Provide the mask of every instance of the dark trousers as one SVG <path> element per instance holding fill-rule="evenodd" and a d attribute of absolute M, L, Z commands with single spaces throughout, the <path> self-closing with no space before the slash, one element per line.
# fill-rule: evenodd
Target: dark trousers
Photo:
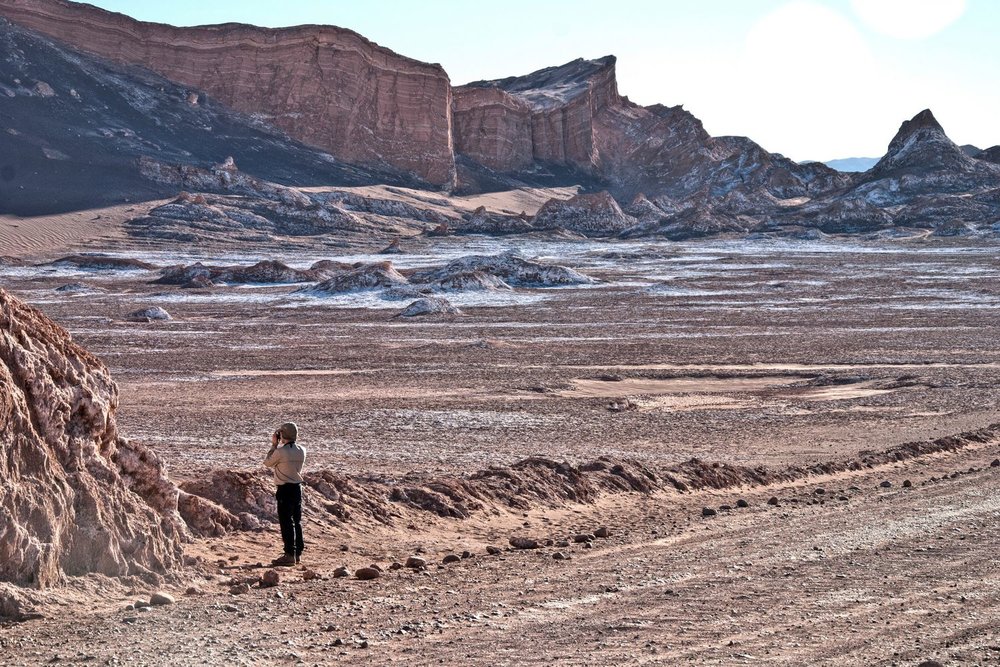
<path fill-rule="evenodd" d="M 285 554 L 292 555 L 301 554 L 304 549 L 304 545 L 301 524 L 301 484 L 287 483 L 278 486 L 276 492 L 277 510 Z"/>

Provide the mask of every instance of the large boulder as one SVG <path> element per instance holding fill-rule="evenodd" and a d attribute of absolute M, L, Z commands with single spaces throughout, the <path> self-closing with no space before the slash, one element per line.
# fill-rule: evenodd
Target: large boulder
<path fill-rule="evenodd" d="M 612 196 L 606 190 L 598 193 L 577 195 L 569 199 L 550 199 L 540 208 L 533 219 L 533 225 L 540 229 L 559 227 L 578 232 L 590 236 L 604 236 L 615 235 L 637 224 L 638 220 L 624 212 Z"/>
<path fill-rule="evenodd" d="M 177 511 L 177 489 L 167 478 L 161 462 L 153 451 L 119 437 L 115 419 L 119 393 L 103 362 L 73 342 L 69 334 L 42 314 L 0 289 L 0 524 L 0 616 L 18 613 L 18 587 L 43 588 L 54 586 L 71 576 L 95 573 L 111 576 L 136 576 L 155 584 L 180 563 L 185 527 Z"/>

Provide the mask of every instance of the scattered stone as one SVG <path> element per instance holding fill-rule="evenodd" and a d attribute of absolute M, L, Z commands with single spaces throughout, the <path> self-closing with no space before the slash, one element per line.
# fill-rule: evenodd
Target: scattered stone
<path fill-rule="evenodd" d="M 501 554 L 503 550 L 499 547 L 488 545 L 486 548 L 487 553 L 491 555 L 497 555 Z"/>
<path fill-rule="evenodd" d="M 902 486 L 905 488 L 911 488 L 912 486 L 912 482 L 908 479 L 903 481 Z"/>
<path fill-rule="evenodd" d="M 995 459 L 991 462 L 990 467 L 991 467 L 997 468 L 995 467 L 1000 467 L 1000 459 Z"/>
<path fill-rule="evenodd" d="M 122 619 L 122 622 L 128 624 L 133 624 L 137 622 L 138 621 L 138 617 L 134 616 L 127 616 Z"/>
<path fill-rule="evenodd" d="M 259 586 L 262 588 L 266 588 L 276 586 L 280 583 L 280 575 L 276 570 L 270 569 L 265 571 L 261 578 Z"/>
<path fill-rule="evenodd" d="M 584 544 L 583 542 L 582 548 L 587 549 L 592 549 L 593 547 L 593 543 L 589 542 L 585 542 Z"/>
<path fill-rule="evenodd" d="M 411 303 L 398 314 L 398 316 L 405 317 L 412 317 L 430 315 L 460 315 L 463 313 L 448 300 L 442 297 L 425 297 L 417 300 Z"/>
<path fill-rule="evenodd" d="M 748 508 L 749 506 L 749 502 L 744 499 L 739 499 L 736 503 L 736 507 L 741 508 Z"/>
<path fill-rule="evenodd" d="M 403 564 L 399 562 L 393 562 L 390 566 L 389 570 L 394 571 L 396 571 L 404 568 Z"/>
<path fill-rule="evenodd" d="M 892 483 L 890 481 L 886 480 L 880 483 L 880 488 L 890 488 L 892 487 Z"/>
<path fill-rule="evenodd" d="M 373 567 L 364 567 L 357 570 L 355 573 L 356 578 L 362 580 L 373 580 L 379 578 L 381 574 L 379 570 Z"/>
<path fill-rule="evenodd" d="M 150 604 L 157 606 L 171 605 L 175 603 L 175 599 L 169 594 L 162 592 L 156 592 L 151 595 Z"/>
<path fill-rule="evenodd" d="M 934 660 L 928 660 L 920 663 L 917 667 L 944 667 L 944 665 L 938 661 Z"/>
<path fill-rule="evenodd" d="M 779 505 L 779 501 L 777 497 L 772 496 L 767 502 L 767 504 L 773 506 L 777 506 Z"/>
<path fill-rule="evenodd" d="M 606 526 L 600 526 L 593 533 L 595 537 L 605 539 L 610 537 L 610 529 Z"/>
<path fill-rule="evenodd" d="M 443 564 L 448 564 L 461 561 L 461 557 L 456 554 L 447 554 L 443 559 Z"/>
<path fill-rule="evenodd" d="M 558 540 L 560 541 L 556 541 L 554 546 L 561 548 L 565 548 L 570 546 L 570 545 L 569 541 L 565 540 Z"/>
<path fill-rule="evenodd" d="M 475 554 L 474 555 L 471 551 L 465 550 L 464 550 L 461 555 L 461 559 L 466 559 L 473 558 Z"/>
<path fill-rule="evenodd" d="M 302 573 L 302 577 L 303 581 L 310 581 L 319 578 L 318 573 L 313 570 L 306 568 Z"/>
<path fill-rule="evenodd" d="M 202 594 L 201 590 L 197 587 L 191 586 L 186 589 L 185 595 L 190 596 L 196 596 Z"/>
<path fill-rule="evenodd" d="M 341 566 L 334 570 L 333 577 L 338 578 L 349 577 L 351 573 L 349 569 L 345 566 Z"/>
<path fill-rule="evenodd" d="M 591 542 L 595 539 L 595 535 L 588 533 L 586 534 L 578 534 L 573 536 L 573 542 L 578 543 L 586 543 Z"/>
<path fill-rule="evenodd" d="M 234 605 L 230 604 L 224 604 L 221 608 L 224 612 L 234 613 L 239 611 L 238 607 Z"/>
<path fill-rule="evenodd" d="M 131 312 L 126 315 L 127 319 L 134 322 L 143 322 L 168 321 L 173 319 L 171 315 L 164 309 L 160 307 L 152 307 L 144 309 L 138 310 Z"/>
<path fill-rule="evenodd" d="M 563 560 L 567 560 L 571 559 L 571 556 L 560 551 L 553 554 L 553 559 L 562 561 Z"/>
<path fill-rule="evenodd" d="M 241 595 L 249 593 L 251 589 L 248 583 L 242 583 L 232 586 L 229 590 L 230 595 Z"/>
<path fill-rule="evenodd" d="M 730 511 L 733 509 L 732 505 L 724 504 L 719 507 L 720 512 L 721 511 Z"/>
<path fill-rule="evenodd" d="M 405 251 L 401 248 L 399 239 L 396 239 L 391 242 L 389 246 L 380 251 L 379 254 L 403 254 Z"/>
<path fill-rule="evenodd" d="M 817 495 L 822 495 L 826 493 L 826 492 L 824 488 L 818 488 L 813 492 Z"/>
<path fill-rule="evenodd" d="M 426 559 L 416 556 L 411 556 L 407 558 L 405 563 L 405 567 L 413 569 L 421 569 L 426 567 Z"/>
<path fill-rule="evenodd" d="M 716 516 L 718 512 L 713 508 L 708 507 L 704 507 L 702 511 L 702 517 L 709 517 Z"/>
<path fill-rule="evenodd" d="M 537 549 L 540 545 L 536 540 L 525 537 L 511 537 L 509 540 L 509 544 L 516 549 Z"/>
<path fill-rule="evenodd" d="M 144 608 L 150 608 L 152 605 L 152 603 L 144 600 L 140 600 L 132 604 L 134 609 L 138 610 Z"/>

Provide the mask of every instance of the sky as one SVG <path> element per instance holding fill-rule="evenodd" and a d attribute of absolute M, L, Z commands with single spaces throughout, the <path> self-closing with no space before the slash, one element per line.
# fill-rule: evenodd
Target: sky
<path fill-rule="evenodd" d="M 616 0 L 506 0 L 497 4 L 464 0 L 273 0 L 90 0 L 91 4 L 146 20 L 182 25 L 240 22 L 272 27 L 312 23 L 346 27 L 405 56 L 442 64 L 454 84 L 523 74 L 576 59 L 617 55 L 619 92 L 638 104 L 681 104 L 701 120 L 712 135 L 747 135 L 767 149 L 800 161 L 881 156 L 902 122 L 929 107 L 954 141 L 986 148 L 1000 143 L 1000 0 Z"/>

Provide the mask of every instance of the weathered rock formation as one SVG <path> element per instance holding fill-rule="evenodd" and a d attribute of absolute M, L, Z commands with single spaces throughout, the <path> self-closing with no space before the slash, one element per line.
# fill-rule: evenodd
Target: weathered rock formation
<path fill-rule="evenodd" d="M 472 255 L 454 260 L 443 267 L 432 268 L 416 272 L 409 277 L 412 283 L 439 283 L 455 279 L 457 276 L 478 273 L 488 274 L 502 280 L 507 286 L 532 287 L 547 287 L 592 284 L 595 280 L 573 269 L 564 266 L 532 261 L 511 252 L 494 256 Z"/>
<path fill-rule="evenodd" d="M 69 576 L 96 573 L 112 576 L 137 576 L 154 583 L 179 564 L 184 525 L 177 512 L 177 490 L 165 477 L 161 462 L 150 450 L 120 438 L 114 421 L 119 393 L 106 368 L 97 358 L 75 344 L 67 333 L 39 312 L 0 290 L 0 487 L 0 582 L 38 588 L 54 586 Z M 12 589 L 0 588 L 0 599 L 13 605 Z"/>
<path fill-rule="evenodd" d="M 558 199 L 551 199 L 542 206 L 531 221 L 536 229 L 564 228 L 590 236 L 612 236 L 638 224 L 638 220 L 625 213 L 607 190 L 598 193 L 577 195 L 568 200 Z"/>
<path fill-rule="evenodd" d="M 425 297 L 412 302 L 398 314 L 402 317 L 414 317 L 432 315 L 458 315 L 462 314 L 460 309 L 455 306 L 448 300 L 442 297 Z"/>
<path fill-rule="evenodd" d="M 355 164 L 392 167 L 415 174 L 429 184 L 451 186 L 455 172 L 451 135 L 451 86 L 443 68 L 401 56 L 351 31 L 331 26 L 303 26 L 273 29 L 237 24 L 183 28 L 142 22 L 84 4 L 59 0 L 9 0 L 0 5 L 0 16 L 80 49 L 122 64 L 141 65 L 198 93 L 202 91 L 236 111 L 252 114 L 305 143 L 322 148 L 342 160 Z"/>
<path fill-rule="evenodd" d="M 354 291 L 386 288 L 409 285 L 407 278 L 398 272 L 390 261 L 366 265 L 339 273 L 326 280 L 315 285 L 301 289 L 295 293 L 315 296 L 336 295 Z"/>
<path fill-rule="evenodd" d="M 152 282 L 158 284 L 186 286 L 196 282 L 205 288 L 217 283 L 244 284 L 268 284 L 309 282 L 317 280 L 324 275 L 323 271 L 294 269 L 277 260 L 264 260 L 250 266 L 233 266 L 225 267 L 204 265 L 199 262 L 190 265 L 170 267 L 163 270 L 161 277 Z"/>

